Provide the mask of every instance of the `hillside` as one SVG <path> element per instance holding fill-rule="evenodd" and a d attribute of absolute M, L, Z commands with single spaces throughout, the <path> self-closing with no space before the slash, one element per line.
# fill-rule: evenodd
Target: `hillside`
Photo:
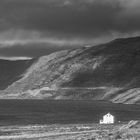
<path fill-rule="evenodd" d="M 0 61 L 0 67 L 6 69 L 6 74 L 1 68 L 0 73 L 0 90 L 0 98 L 27 98 L 60 99 L 83 99 L 104 100 L 111 101 L 117 103 L 140 103 L 140 37 L 135 37 L 137 38 L 118 39 L 105 44 L 100 45 L 91 47 L 84 47 L 79 49 L 67 50 L 56 52 L 47 56 L 43 56 L 34 60 L 29 60 L 21 62 L 4 62 Z"/>
<path fill-rule="evenodd" d="M 22 75 L 26 70 L 29 66 L 33 64 L 34 60 L 20 60 L 16 61 L 2 60 L 1 58 L 0 63 L 0 90 L 2 90 L 8 87 L 9 85 L 18 80 L 23 77 L 22 76 Z"/>

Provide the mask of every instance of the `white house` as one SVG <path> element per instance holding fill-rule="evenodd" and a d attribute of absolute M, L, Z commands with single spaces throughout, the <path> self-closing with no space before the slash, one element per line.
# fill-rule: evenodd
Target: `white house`
<path fill-rule="evenodd" d="M 115 117 L 109 113 L 105 115 L 104 115 L 102 120 L 100 120 L 100 124 L 113 124 L 115 121 Z"/>

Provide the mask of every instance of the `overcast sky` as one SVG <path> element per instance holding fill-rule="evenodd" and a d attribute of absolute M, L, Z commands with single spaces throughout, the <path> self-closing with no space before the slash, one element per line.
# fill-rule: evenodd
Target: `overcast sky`
<path fill-rule="evenodd" d="M 127 37 L 136 36 L 140 35 L 140 0 L 0 0 L 0 57 L 19 57 L 23 58 L 26 57 L 34 57 L 51 53 L 51 52 L 63 49 L 75 48 L 87 45 L 92 45 L 100 43 L 106 42 L 115 38 L 122 37 Z"/>

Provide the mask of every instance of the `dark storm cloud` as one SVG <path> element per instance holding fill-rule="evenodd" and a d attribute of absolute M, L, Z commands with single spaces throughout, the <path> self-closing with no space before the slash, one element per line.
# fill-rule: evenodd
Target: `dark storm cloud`
<path fill-rule="evenodd" d="M 57 44 L 59 47 L 64 40 L 66 46 L 71 47 L 71 44 L 78 46 L 78 41 L 81 47 L 81 45 L 96 43 L 97 40 L 101 40 L 102 43 L 105 40 L 109 40 L 116 37 L 139 35 L 140 29 L 140 0 L 79 0 L 0 0 L 0 38 L 1 42 L 7 40 L 24 40 L 31 39 L 29 40 L 36 39 L 41 40 L 42 38 L 48 40 L 52 37 L 51 42 L 53 45 L 51 45 L 53 51 L 53 46 L 54 45 L 53 40 L 54 38 L 55 45 L 54 50 L 57 50 Z M 21 44 L 20 50 L 29 50 L 30 53 L 33 49 L 35 56 L 38 50 L 36 46 L 34 47 L 27 45 L 26 49 Z M 12 49 L 16 51 L 18 46 L 13 45 Z M 5 32 L 12 32 L 12 35 L 5 34 Z M 28 33 L 31 32 L 35 32 L 40 35 L 32 34 Z M 25 51 L 25 55 L 29 55 L 27 51 Z M 46 40 L 46 49 L 48 45 Z M 62 40 L 61 44 L 58 40 Z M 45 47 L 42 47 L 42 52 Z M 75 42 L 73 43 L 69 44 L 71 40 L 71 42 Z M 14 31 L 16 35 L 13 34 Z"/>
<path fill-rule="evenodd" d="M 140 8 L 137 4 L 140 4 L 139 0 L 131 2 L 131 0 L 77 0 L 76 2 L 73 0 L 34 0 L 1 0 L 0 2 L 1 30 L 9 28 L 21 28 L 31 30 L 37 30 L 43 32 L 47 31 L 55 32 L 68 35 L 73 35 L 73 34 L 78 36 L 83 35 L 88 36 L 92 35 L 95 36 L 105 34 L 111 31 L 126 32 L 138 30 L 140 29 L 139 22 L 140 24 L 140 12 L 138 8 Z"/>
<path fill-rule="evenodd" d="M 75 2 L 71 0 L 70 2 L 65 5 L 64 1 L 57 1 L 57 0 L 52 2 L 45 0 L 47 1 L 33 0 L 2 0 L 1 5 L 0 3 L 1 9 L 1 30 L 3 30 L 13 28 L 19 28 L 31 30 L 37 30 L 45 33 L 46 30 L 46 32 L 50 31 L 53 33 L 58 33 L 62 35 L 71 36 L 75 35 L 78 36 L 92 36 L 90 35 L 96 36 L 102 34 L 111 30 L 115 30 L 117 29 L 115 21 L 115 19 L 119 12 L 122 10 L 118 3 L 116 5 L 116 1 L 113 5 L 109 2 L 103 3 L 99 0 L 93 1 L 93 3 L 83 2 L 79 1 Z"/>

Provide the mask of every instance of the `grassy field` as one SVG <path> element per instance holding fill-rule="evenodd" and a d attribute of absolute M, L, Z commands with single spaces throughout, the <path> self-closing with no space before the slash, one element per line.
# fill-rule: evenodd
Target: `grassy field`
<path fill-rule="evenodd" d="M 115 129 L 119 126 L 107 125 L 89 124 L 80 124 L 62 125 L 57 124 L 55 125 L 37 125 L 19 126 L 1 126 L 0 129 L 0 140 L 23 140 L 27 139 L 34 140 L 85 140 L 90 139 L 101 135 L 106 136 L 111 130 L 115 128 Z"/>
<path fill-rule="evenodd" d="M 128 125 L 127 123 L 131 120 L 138 120 L 140 117 L 140 106 L 134 105 L 129 105 L 115 104 L 103 102 L 83 101 L 56 101 L 34 100 L 0 100 L 0 140 L 111 140 L 123 138 L 137 138 L 140 140 L 140 127 L 139 123 L 134 127 L 128 128 L 124 127 L 125 124 L 105 125 L 100 125 L 98 124 L 100 117 L 108 112 L 114 115 L 117 121 L 124 122 Z"/>
<path fill-rule="evenodd" d="M 132 121 L 127 124 L 108 125 L 90 124 L 78 124 L 62 125 L 58 124 L 52 125 L 38 125 L 14 126 L 0 126 L 0 140 L 140 140 L 140 126 L 139 122 L 135 121 Z"/>
<path fill-rule="evenodd" d="M 0 126 L 0 140 L 140 140 L 140 123 L 137 121 L 132 121 L 126 124 L 107 125 L 91 124 L 69 124 L 62 125 L 58 124 L 52 125 L 31 125 L 17 126 L 19 125 L 11 126 Z"/>

